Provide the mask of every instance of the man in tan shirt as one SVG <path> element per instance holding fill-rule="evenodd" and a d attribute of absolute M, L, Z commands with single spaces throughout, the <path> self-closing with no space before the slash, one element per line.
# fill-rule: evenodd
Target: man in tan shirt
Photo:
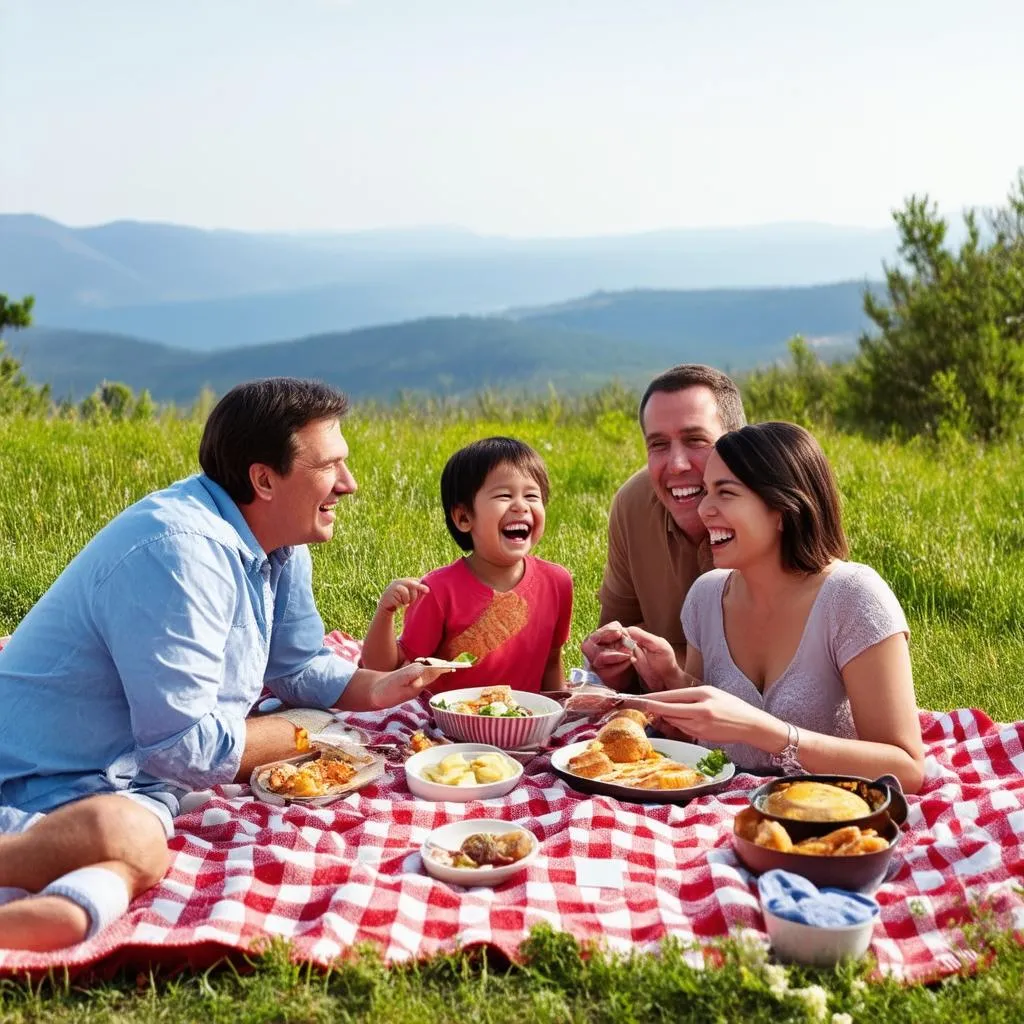
<path fill-rule="evenodd" d="M 680 619 L 682 603 L 695 578 L 713 566 L 706 531 L 697 511 L 704 494 L 703 469 L 718 437 L 745 424 L 741 396 L 733 381 L 720 371 L 698 364 L 681 364 L 663 373 L 650 382 L 640 402 L 639 418 L 647 450 L 647 467 L 631 476 L 616 493 L 610 510 L 608 554 L 600 593 L 600 627 L 583 642 L 583 653 L 604 683 L 619 690 L 637 688 L 638 678 L 632 667 L 632 653 L 621 627 L 637 625 L 670 641 L 683 665 L 686 646 Z"/>

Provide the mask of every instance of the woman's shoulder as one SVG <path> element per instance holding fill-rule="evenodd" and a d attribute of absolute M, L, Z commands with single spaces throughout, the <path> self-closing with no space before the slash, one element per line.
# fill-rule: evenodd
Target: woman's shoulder
<path fill-rule="evenodd" d="M 698 576 L 691 585 L 687 593 L 686 602 L 699 602 L 720 594 L 731 573 L 731 569 L 712 569 Z"/>
<path fill-rule="evenodd" d="M 841 561 L 834 564 L 828 581 L 834 595 L 834 599 L 842 603 L 856 603 L 881 600 L 887 603 L 897 600 L 890 586 L 874 568 L 865 564 L 847 561 Z"/>
<path fill-rule="evenodd" d="M 828 582 L 831 589 L 831 599 L 828 604 L 833 633 L 841 646 L 861 644 L 865 646 L 898 632 L 910 634 L 905 615 L 898 599 L 886 581 L 870 566 L 852 562 L 840 562 L 833 569 Z"/>
<path fill-rule="evenodd" d="M 701 615 L 708 609 L 721 609 L 721 597 L 723 589 L 730 575 L 731 570 L 725 569 L 712 569 L 697 577 L 688 590 L 683 603 L 683 614 L 686 618 Z"/>

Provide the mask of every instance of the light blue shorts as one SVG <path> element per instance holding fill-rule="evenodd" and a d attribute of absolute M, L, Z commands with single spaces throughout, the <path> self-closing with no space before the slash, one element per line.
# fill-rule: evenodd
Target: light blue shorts
<path fill-rule="evenodd" d="M 128 798 L 150 811 L 157 817 L 168 839 L 173 835 L 174 829 L 172 813 L 177 811 L 179 801 L 172 794 L 158 793 L 145 794 L 129 791 L 115 791 L 114 795 Z M 9 806 L 0 806 L 0 834 L 14 834 L 26 831 L 45 817 L 46 812 L 32 812 Z"/>

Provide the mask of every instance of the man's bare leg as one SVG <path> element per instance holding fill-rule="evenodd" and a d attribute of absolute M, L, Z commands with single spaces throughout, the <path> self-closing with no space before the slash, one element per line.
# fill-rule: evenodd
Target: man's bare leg
<path fill-rule="evenodd" d="M 76 869 L 88 866 L 104 867 L 123 880 L 132 899 L 156 884 L 167 870 L 169 858 L 164 831 L 156 815 L 123 796 L 103 795 L 86 799 L 55 810 L 23 834 L 0 836 L 0 885 L 20 887 L 34 893 Z M 18 900 L 0 907 L 0 944 L 7 948 L 42 950 L 61 948 L 83 940 L 90 924 L 87 913 L 77 904 L 62 896 L 49 895 Z"/>

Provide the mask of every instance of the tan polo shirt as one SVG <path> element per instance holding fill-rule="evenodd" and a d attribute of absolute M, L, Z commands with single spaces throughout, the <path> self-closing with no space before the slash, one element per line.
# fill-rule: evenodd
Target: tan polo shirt
<path fill-rule="evenodd" d="M 700 575 L 714 566 L 707 538 L 697 547 L 676 524 L 670 513 L 657 498 L 645 467 L 636 473 L 620 487 L 613 500 L 609 516 L 608 555 L 599 596 L 601 606 L 600 625 L 616 619 L 624 625 L 637 625 L 668 640 L 675 649 L 680 666 L 684 666 L 686 646 L 680 616 L 683 602 L 692 583 Z"/>

